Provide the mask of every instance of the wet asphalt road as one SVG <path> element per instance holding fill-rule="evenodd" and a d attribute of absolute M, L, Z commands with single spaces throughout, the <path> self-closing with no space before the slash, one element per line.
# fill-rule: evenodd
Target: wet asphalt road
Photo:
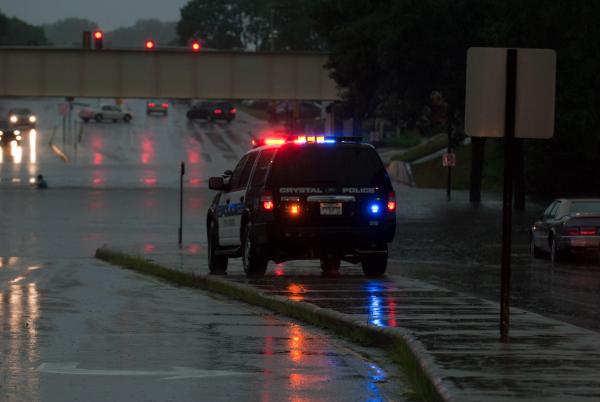
<path fill-rule="evenodd" d="M 3 224 L 0 233 L 0 276 L 3 298 L 3 354 L 12 356 L 13 366 L 1 365 L 2 392 L 9 397 L 23 396 L 23 389 L 12 372 L 24 374 L 33 385 L 27 389 L 49 395 L 56 378 L 89 378 L 77 370 L 119 370 L 123 373 L 144 372 L 138 376 L 93 374 L 104 379 L 94 384 L 101 395 L 113 388 L 125 392 L 116 398 L 132 398 L 131 390 L 157 389 L 157 401 L 196 392 L 189 387 L 176 394 L 173 387 L 153 388 L 149 385 L 174 373 L 179 365 L 198 370 L 207 368 L 197 360 L 187 359 L 200 349 L 215 350 L 215 343 L 172 343 L 172 333 L 162 334 L 162 327 L 172 327 L 196 341 L 202 320 L 192 316 L 184 329 L 180 321 L 201 305 L 211 302 L 219 305 L 218 318 L 231 313 L 231 304 L 165 286 L 145 278 L 115 270 L 88 258 L 101 244 L 139 245 L 149 253 L 163 243 L 176 243 L 179 160 L 187 161 L 184 239 L 187 253 L 204 253 L 206 241 L 202 222 L 212 194 L 203 188 L 205 179 L 232 167 L 247 147 L 248 131 L 265 129 L 262 123 L 246 117 L 229 125 L 198 122 L 188 125 L 182 117 L 185 108 L 177 109 L 167 118 L 144 115 L 143 102 L 130 101 L 136 117 L 131 125 L 106 123 L 85 125 L 81 142 L 76 149 L 67 139 L 63 148 L 71 162 L 65 165 L 46 144 L 60 120 L 55 114 L 56 100 L 39 101 L 40 122 L 33 154 L 31 142 L 24 141 L 20 163 L 6 151 L 0 166 L 0 209 Z M 470 206 L 465 193 L 456 192 L 450 204 L 441 191 L 397 188 L 399 229 L 391 250 L 390 276 L 401 275 L 497 302 L 499 296 L 501 201 L 497 195 L 484 195 L 482 205 Z M 554 265 L 544 259 L 534 260 L 529 256 L 527 229 L 546 205 L 529 204 L 526 213 L 516 213 L 513 255 L 513 302 L 516 306 L 599 332 L 600 270 L 597 260 L 581 258 Z M 347 388 L 348 394 L 340 394 L 347 372 L 337 371 L 326 356 L 319 362 L 324 371 L 331 370 L 324 380 L 341 386 L 319 388 L 319 395 L 300 394 L 309 399 L 331 399 L 326 395 L 354 395 L 358 401 L 372 396 L 374 382 L 369 373 L 369 364 L 337 350 L 338 342 L 327 338 L 321 356 L 338 355 L 350 360 L 363 393 Z M 239 335 L 265 344 L 264 333 L 272 331 L 268 321 L 281 319 L 250 310 L 249 314 L 264 332 Z M 289 340 L 299 336 L 280 337 L 276 354 L 289 356 L 276 364 L 289 370 L 297 370 Z M 295 395 L 290 371 L 273 388 L 283 392 L 267 397 L 278 401 L 283 395 Z M 46 176 L 52 188 L 42 193 L 29 189 L 28 179 L 41 172 Z M 251 371 L 246 364 L 233 364 L 224 358 L 216 370 Z M 184 346 L 181 359 L 168 357 L 157 345 L 164 345 L 166 350 Z M 81 346 L 80 330 L 105 339 Z M 150 332 L 145 343 L 132 350 L 136 334 Z M 110 301 L 107 307 L 95 306 L 99 299 Z M 22 306 L 21 312 L 6 309 L 6 305 Z M 257 387 L 252 388 L 257 399 L 265 400 Z M 157 317 L 143 315 L 146 310 L 157 311 Z M 213 340 L 217 341 L 230 331 L 216 334 Z M 59 134 L 54 134 L 54 142 L 63 145 Z M 297 324 L 282 320 L 289 330 Z M 360 271 L 351 267 L 344 272 L 356 274 Z M 172 305 L 172 298 L 188 302 Z M 143 392 L 136 395 L 142 400 L 149 395 Z M 212 383 L 216 395 L 222 388 Z M 235 311 L 248 309 L 235 304 Z M 59 364 L 40 367 L 43 362 Z M 140 294 L 153 294 L 145 300 Z M 159 355 L 153 360 L 151 350 Z M 77 321 L 70 315 L 79 313 Z"/>
<path fill-rule="evenodd" d="M 394 261 L 389 272 L 420 280 L 452 290 L 469 294 L 498 302 L 500 295 L 501 217 L 502 203 L 499 195 L 484 193 L 482 205 L 470 205 L 467 192 L 455 192 L 452 202 L 446 202 L 444 192 L 433 190 L 413 190 L 404 192 L 399 190 L 399 226 L 392 250 Z M 515 211 L 513 225 L 512 272 L 512 302 L 515 306 L 582 327 L 600 332 L 600 264 L 597 253 L 574 256 L 563 262 L 552 264 L 547 258 L 533 259 L 529 252 L 529 227 L 540 216 L 547 205 L 543 203 L 529 202 L 525 211 Z"/>
<path fill-rule="evenodd" d="M 104 243 L 141 244 L 150 252 L 159 242 L 176 241 L 179 160 L 187 161 L 184 244 L 189 253 L 202 253 L 205 243 L 202 224 L 210 195 L 201 185 L 205 178 L 232 167 L 247 147 L 247 127 L 258 130 L 265 125 L 246 116 L 228 127 L 199 122 L 188 126 L 176 112 L 167 118 L 143 115 L 143 102 L 130 102 L 139 121 L 129 126 L 110 123 L 86 126 L 79 150 L 63 148 L 71 163 L 63 163 L 48 146 L 46 133 L 53 131 L 55 101 L 45 100 L 33 103 L 41 116 L 35 146 L 26 140 L 21 151 L 15 155 L 6 149 L 0 167 L 0 296 L 0 401 L 77 401 L 254 400 L 259 401 L 402 400 L 403 382 L 395 368 L 379 352 L 358 348 L 328 334 L 261 310 L 193 291 L 178 288 L 104 264 L 91 258 L 95 249 Z M 51 188 L 40 192 L 29 187 L 28 179 L 41 172 L 46 176 Z"/>

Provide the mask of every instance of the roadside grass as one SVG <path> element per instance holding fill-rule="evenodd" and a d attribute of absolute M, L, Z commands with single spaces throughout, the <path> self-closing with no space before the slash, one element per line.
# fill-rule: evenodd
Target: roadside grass
<path fill-rule="evenodd" d="M 412 162 L 447 147 L 447 134 L 441 133 L 430 138 L 429 140 L 411 148 L 393 157 L 392 160 L 397 160 L 407 162 Z"/>
<path fill-rule="evenodd" d="M 259 306 L 292 318 L 323 328 L 331 330 L 336 334 L 363 346 L 373 346 L 383 348 L 395 363 L 399 364 L 403 370 L 411 388 L 405 391 L 405 396 L 411 400 L 436 402 L 445 400 L 436 387 L 427 370 L 420 361 L 409 345 L 407 340 L 398 335 L 392 335 L 378 327 L 358 325 L 356 321 L 351 321 L 344 315 L 329 309 L 323 309 L 308 303 L 291 301 L 282 296 L 267 295 L 246 285 L 239 284 L 214 276 L 199 276 L 170 269 L 138 256 L 134 256 L 114 251 L 105 248 L 101 248 L 96 251 L 95 257 L 112 264 L 141 273 L 153 276 L 165 281 L 176 285 L 202 289 L 223 295 L 236 300 Z"/>
<path fill-rule="evenodd" d="M 447 168 L 443 167 L 441 157 L 425 162 L 411 165 L 413 176 L 417 187 L 424 188 L 446 188 L 447 184 Z M 489 191 L 501 191 L 503 183 L 503 158 L 501 153 L 495 143 L 486 143 L 486 151 L 482 183 L 482 190 Z M 452 168 L 452 188 L 459 190 L 469 189 L 471 168 L 471 145 L 467 144 L 456 149 L 456 166 Z"/>
<path fill-rule="evenodd" d="M 414 147 L 418 145 L 423 141 L 422 137 L 416 134 L 412 133 L 406 133 L 399 136 L 395 136 L 387 138 L 384 142 L 384 146 L 390 147 L 403 148 L 410 148 Z"/>

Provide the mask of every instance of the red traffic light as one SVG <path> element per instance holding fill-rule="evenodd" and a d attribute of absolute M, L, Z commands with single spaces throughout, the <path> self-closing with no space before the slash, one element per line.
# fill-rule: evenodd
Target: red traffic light
<path fill-rule="evenodd" d="M 192 50 L 192 51 L 197 52 L 201 51 L 201 46 L 200 42 L 196 41 L 194 41 L 191 46 Z"/>
<path fill-rule="evenodd" d="M 146 49 L 151 50 L 155 48 L 155 42 L 152 40 L 147 40 L 145 44 Z"/>
<path fill-rule="evenodd" d="M 103 32 L 99 30 L 97 30 L 93 32 L 93 35 L 95 47 L 97 49 L 103 49 Z"/>

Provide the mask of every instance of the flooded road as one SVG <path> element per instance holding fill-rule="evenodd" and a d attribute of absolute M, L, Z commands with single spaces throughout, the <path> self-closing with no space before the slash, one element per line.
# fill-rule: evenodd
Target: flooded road
<path fill-rule="evenodd" d="M 176 244 L 179 204 L 177 187 L 180 160 L 187 163 L 183 234 L 187 252 L 200 255 L 205 249 L 204 217 L 212 194 L 203 187 L 206 178 L 232 168 L 249 144 L 248 130 L 264 124 L 243 114 L 230 127 L 199 122 L 189 124 L 175 111 L 167 118 L 144 115 L 144 102 L 133 100 L 134 124 L 90 123 L 76 152 L 62 147 L 70 161 L 65 164 L 47 144 L 56 120 L 53 101 L 41 100 L 32 109 L 42 110 L 34 151 L 26 140 L 16 153 L 5 147 L 0 172 L 0 401 L 125 400 L 129 401 L 166 400 L 332 401 L 403 400 L 404 382 L 394 365 L 380 352 L 358 348 L 329 334 L 263 310 L 191 290 L 182 289 L 93 260 L 94 249 L 106 243 L 140 244 L 148 253 L 166 241 Z M 50 187 L 42 191 L 31 188 L 29 180 L 42 172 Z"/>

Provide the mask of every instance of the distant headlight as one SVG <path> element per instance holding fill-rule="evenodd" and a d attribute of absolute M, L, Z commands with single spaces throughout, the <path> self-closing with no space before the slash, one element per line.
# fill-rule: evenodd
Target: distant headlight
<path fill-rule="evenodd" d="M 17 135 L 16 138 L 17 141 L 21 141 L 22 139 L 23 138 L 19 135 Z"/>
<path fill-rule="evenodd" d="M 16 115 L 12 115 L 11 117 L 10 115 L 10 122 L 15 123 L 19 122 L 18 121 L 18 117 Z"/>
<path fill-rule="evenodd" d="M 0 131 L 0 137 L 2 137 L 3 133 L 4 132 Z"/>
<path fill-rule="evenodd" d="M 14 135 L 20 135 L 21 131 L 20 133 L 20 130 L 14 130 Z"/>
<path fill-rule="evenodd" d="M 35 115 L 34 117 L 33 115 L 29 117 L 29 122 L 34 123 L 38 120 L 37 119 Z"/>

